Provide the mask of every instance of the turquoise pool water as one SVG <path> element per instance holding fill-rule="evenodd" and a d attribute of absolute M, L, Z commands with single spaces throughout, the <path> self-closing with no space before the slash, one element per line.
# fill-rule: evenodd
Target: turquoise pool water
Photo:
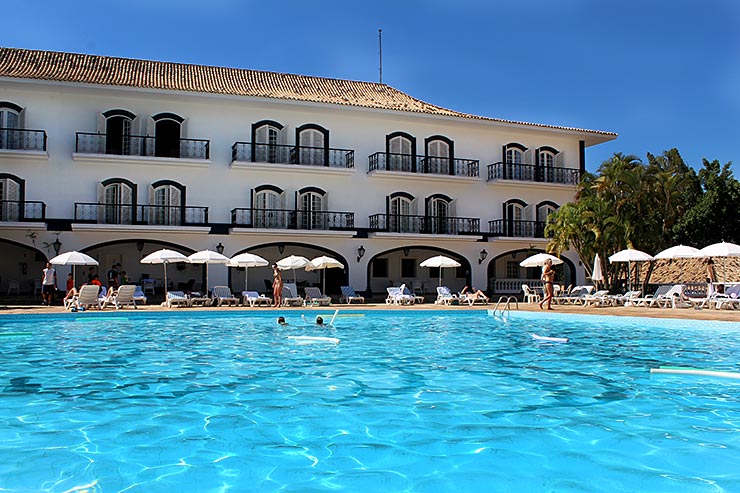
<path fill-rule="evenodd" d="M 611 317 L 546 316 L 514 312 L 507 323 L 478 312 L 376 312 L 336 318 L 334 329 L 306 325 L 294 312 L 284 313 L 291 325 L 282 327 L 274 323 L 277 312 L 182 312 L 174 314 L 91 313 L 56 316 L 2 316 L 0 320 L 0 492 L 111 492 L 378 491 L 389 492 L 570 491 L 740 492 L 740 380 L 650 374 L 648 369 L 669 364 L 740 372 L 740 325 Z M 567 344 L 535 341 L 531 334 L 571 338 Z M 301 341 L 288 336 L 336 337 L 341 343 Z"/>

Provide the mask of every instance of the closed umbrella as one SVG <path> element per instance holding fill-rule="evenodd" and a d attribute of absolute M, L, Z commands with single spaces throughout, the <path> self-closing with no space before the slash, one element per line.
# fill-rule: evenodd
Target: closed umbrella
<path fill-rule="evenodd" d="M 440 255 L 438 256 L 432 257 L 425 260 L 420 263 L 420 267 L 433 268 L 439 268 L 439 286 L 441 286 L 442 268 L 460 267 L 462 265 L 453 259 L 445 256 Z"/>
<path fill-rule="evenodd" d="M 604 279 L 600 257 L 597 253 L 594 259 L 593 269 L 591 279 L 596 283 L 604 280 Z"/>
<path fill-rule="evenodd" d="M 73 283 L 76 287 L 76 275 L 75 266 L 80 265 L 99 265 L 99 262 L 93 258 L 83 253 L 76 251 L 70 251 L 58 255 L 49 261 L 51 264 L 58 265 L 71 265 L 73 274 Z"/>
<path fill-rule="evenodd" d="M 305 267 L 310 261 L 305 257 L 293 255 L 277 261 L 276 264 L 279 269 L 282 270 L 292 269 L 294 274 L 294 283 L 296 283 L 295 269 L 305 268 Z"/>
<path fill-rule="evenodd" d="M 631 263 L 633 262 L 650 261 L 655 259 L 650 255 L 641 251 L 633 249 L 625 249 L 610 256 L 609 259 L 610 263 L 624 262 L 628 262 L 628 290 L 631 290 Z"/>
<path fill-rule="evenodd" d="M 187 257 L 190 263 L 199 264 L 206 264 L 206 296 L 209 289 L 209 264 L 224 264 L 228 262 L 229 258 L 217 252 L 206 249 L 192 254 Z"/>
<path fill-rule="evenodd" d="M 344 268 L 343 264 L 337 260 L 331 257 L 325 256 L 321 256 L 313 259 L 304 267 L 308 271 L 319 270 L 323 270 L 322 293 L 326 294 L 325 291 L 325 280 L 326 274 L 325 269 L 330 268 Z"/>
<path fill-rule="evenodd" d="M 259 267 L 268 266 L 269 262 L 265 259 L 257 255 L 246 252 L 235 256 L 230 259 L 226 265 L 245 268 L 245 290 L 248 290 L 247 283 L 248 277 L 248 267 Z"/>
<path fill-rule="evenodd" d="M 161 249 L 150 254 L 139 261 L 144 264 L 163 264 L 164 276 L 164 283 L 165 299 L 168 290 L 167 275 L 167 264 L 172 263 L 189 262 L 188 257 L 179 252 L 167 249 Z"/>
<path fill-rule="evenodd" d="M 563 260 L 555 256 L 545 253 L 538 253 L 527 258 L 520 262 L 520 266 L 527 268 L 535 267 L 539 267 L 543 266 L 548 259 L 552 261 L 553 265 L 558 265 L 563 263 Z"/>

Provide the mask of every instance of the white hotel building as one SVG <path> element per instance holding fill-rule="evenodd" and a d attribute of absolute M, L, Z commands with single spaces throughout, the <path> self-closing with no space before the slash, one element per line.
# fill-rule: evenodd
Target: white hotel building
<path fill-rule="evenodd" d="M 546 247 L 543 231 L 548 214 L 573 198 L 580 175 L 585 171 L 585 148 L 615 139 L 615 133 L 496 119 L 461 113 L 429 104 L 383 84 L 247 70 L 20 49 L 0 48 L 0 292 L 18 286 L 21 292 L 32 292 L 46 260 L 59 251 L 80 250 L 100 260 L 101 279 L 113 262 L 120 262 L 131 279 L 151 278 L 162 285 L 162 266 L 140 264 L 141 257 L 165 246 L 186 253 L 221 248 L 226 256 L 249 251 L 272 261 L 294 254 L 310 258 L 325 254 L 339 259 L 346 268 L 327 270 L 327 292 L 337 297 L 340 285 L 350 284 L 357 290 L 384 295 L 387 285 L 402 283 L 433 293 L 439 272 L 418 266 L 427 257 L 443 254 L 457 259 L 463 267 L 442 270 L 442 283 L 457 291 L 467 283 L 494 294 L 519 293 L 523 280 L 540 277 L 538 271 L 518 267 L 523 258 Z M 189 281 L 202 289 L 205 277 L 202 265 L 169 266 L 168 279 L 174 288 Z M 244 290 L 244 272 L 213 264 L 209 270 L 210 285 L 228 284 L 236 292 Z M 567 284 L 585 281 L 575 255 L 566 252 L 559 280 Z M 272 274 L 269 268 L 248 269 L 249 288 L 264 292 Z M 295 272 L 299 283 L 318 284 L 319 272 Z M 61 289 L 68 268 L 58 268 Z"/>

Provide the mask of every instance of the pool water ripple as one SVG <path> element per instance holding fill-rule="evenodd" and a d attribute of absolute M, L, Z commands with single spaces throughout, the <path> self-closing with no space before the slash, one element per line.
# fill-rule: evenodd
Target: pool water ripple
<path fill-rule="evenodd" d="M 740 455 L 740 383 L 703 377 L 651 376 L 648 369 L 663 365 L 692 366 L 739 371 L 740 328 L 729 326 L 704 328 L 681 322 L 666 327 L 649 320 L 574 319 L 517 314 L 506 324 L 478 312 L 435 315 L 394 311 L 338 319 L 334 329 L 314 327 L 293 316 L 289 327 L 276 326 L 273 316 L 240 312 L 166 317 L 142 315 L 42 319 L 48 323 L 30 322 L 24 317 L 3 317 L 0 331 L 31 331 L 33 336 L 3 338 L 0 372 L 0 490 L 12 492 L 47 491 L 175 491 L 561 491 L 740 491 L 740 473 L 735 472 Z M 287 338 L 296 335 L 337 337 L 341 343 L 300 344 Z M 533 340 L 531 334 L 571 338 L 567 344 Z"/>

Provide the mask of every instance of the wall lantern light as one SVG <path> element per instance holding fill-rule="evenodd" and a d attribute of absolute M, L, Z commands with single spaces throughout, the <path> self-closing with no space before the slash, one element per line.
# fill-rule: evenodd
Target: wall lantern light
<path fill-rule="evenodd" d="M 58 236 L 52 244 L 52 246 L 57 256 L 59 254 L 62 244 L 59 239 Z"/>
<path fill-rule="evenodd" d="M 222 254 L 223 254 L 225 246 L 224 248 L 224 246 L 220 241 L 216 247 L 215 246 L 217 253 Z"/>
<path fill-rule="evenodd" d="M 479 260 L 479 265 L 487 258 L 488 252 L 484 249 L 480 251 L 478 262 Z"/>
<path fill-rule="evenodd" d="M 405 257 L 408 257 L 410 253 L 410 247 L 404 247 L 402 250 Z"/>
<path fill-rule="evenodd" d="M 361 245 L 357 250 L 357 262 L 361 262 L 360 261 L 364 256 L 366 252 L 366 251 L 363 245 Z"/>

